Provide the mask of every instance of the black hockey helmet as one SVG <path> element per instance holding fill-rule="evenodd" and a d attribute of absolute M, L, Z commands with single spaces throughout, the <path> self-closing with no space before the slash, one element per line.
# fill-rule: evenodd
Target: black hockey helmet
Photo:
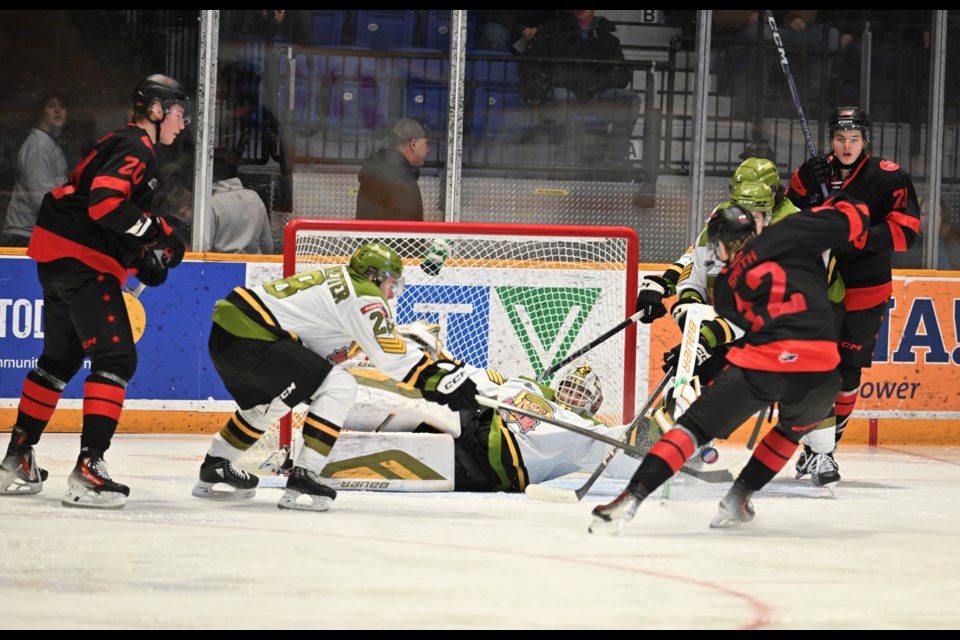
<path fill-rule="evenodd" d="M 715 260 L 720 261 L 717 249 L 720 244 L 724 246 L 729 257 L 734 255 L 750 240 L 757 234 L 757 223 L 751 212 L 736 205 L 714 211 L 707 222 L 707 239 L 708 247 Z"/>
<path fill-rule="evenodd" d="M 149 117 L 149 111 L 154 103 L 160 102 L 165 116 L 173 105 L 178 104 L 184 108 L 184 120 L 186 124 L 190 122 L 189 98 L 177 81 L 163 74 L 153 74 L 142 80 L 133 91 L 132 101 L 134 114 Z"/>
<path fill-rule="evenodd" d="M 858 130 L 862 132 L 865 142 L 869 142 L 871 126 L 868 117 L 862 108 L 858 106 L 842 106 L 834 110 L 830 117 L 828 124 L 829 133 L 831 138 L 835 132 L 841 130 Z"/>

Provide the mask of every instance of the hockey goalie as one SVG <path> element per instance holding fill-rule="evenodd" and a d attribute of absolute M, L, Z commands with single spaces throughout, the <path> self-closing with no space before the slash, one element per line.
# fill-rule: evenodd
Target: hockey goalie
<path fill-rule="evenodd" d="M 593 471 L 611 449 L 608 445 L 560 427 L 501 409 L 457 412 L 424 401 L 417 390 L 394 381 L 375 369 L 359 350 L 340 366 L 347 368 L 358 382 L 357 402 L 348 415 L 339 453 L 321 473 L 335 488 L 396 491 L 490 491 L 523 492 L 528 484 L 540 483 L 581 470 Z M 525 377 L 503 378 L 498 372 L 486 370 L 490 380 L 500 385 L 497 399 L 501 405 L 517 406 L 619 439 L 627 426 L 609 427 L 594 418 L 603 401 L 600 379 L 588 364 L 569 369 L 552 388 Z M 437 359 L 453 359 L 438 336 L 439 327 L 420 321 L 396 327 L 395 331 Z M 614 458 L 606 469 L 605 476 L 620 479 L 629 478 L 640 462 L 624 454 Z"/>

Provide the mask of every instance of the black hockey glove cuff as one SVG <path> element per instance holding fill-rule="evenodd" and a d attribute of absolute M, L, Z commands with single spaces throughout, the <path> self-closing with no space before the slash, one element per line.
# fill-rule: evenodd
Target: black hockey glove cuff
<path fill-rule="evenodd" d="M 480 406 L 475 399 L 478 391 L 476 384 L 469 377 L 463 363 L 447 361 L 440 361 L 428 365 L 415 382 L 415 386 L 419 389 L 426 400 L 448 407 L 454 411 L 471 410 L 479 410 Z"/>
<path fill-rule="evenodd" d="M 670 291 L 670 285 L 663 277 L 649 275 L 644 278 L 640 286 L 636 303 L 636 312 L 644 312 L 639 321 L 648 324 L 665 315 L 667 310 L 662 301 L 664 297 L 668 296 Z"/>

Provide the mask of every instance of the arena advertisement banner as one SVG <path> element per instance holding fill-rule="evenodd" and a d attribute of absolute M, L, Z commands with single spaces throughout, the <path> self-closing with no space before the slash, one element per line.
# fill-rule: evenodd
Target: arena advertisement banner
<path fill-rule="evenodd" d="M 212 367 L 206 352 L 206 341 L 214 302 L 245 280 L 247 264 L 240 262 L 185 262 L 171 272 L 166 283 L 162 287 L 144 289 L 139 298 L 127 303 L 135 329 L 139 321 L 145 325 L 137 344 L 138 362 L 137 370 L 127 389 L 129 408 L 183 408 L 177 401 L 231 400 Z M 16 407 L 25 375 L 34 367 L 43 347 L 42 294 L 33 260 L 18 256 L 2 256 L 0 283 L 0 407 Z M 82 396 L 83 380 L 89 372 L 90 362 L 86 360 L 83 368 L 66 387 L 60 407 L 73 407 Z"/>

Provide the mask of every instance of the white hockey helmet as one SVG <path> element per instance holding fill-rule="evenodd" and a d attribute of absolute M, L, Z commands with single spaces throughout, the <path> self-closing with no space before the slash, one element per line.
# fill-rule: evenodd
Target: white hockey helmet
<path fill-rule="evenodd" d="M 603 401 L 603 396 L 599 377 L 589 365 L 581 365 L 570 371 L 560 378 L 556 386 L 556 401 L 566 408 L 584 417 L 593 417 L 599 409 Z"/>

